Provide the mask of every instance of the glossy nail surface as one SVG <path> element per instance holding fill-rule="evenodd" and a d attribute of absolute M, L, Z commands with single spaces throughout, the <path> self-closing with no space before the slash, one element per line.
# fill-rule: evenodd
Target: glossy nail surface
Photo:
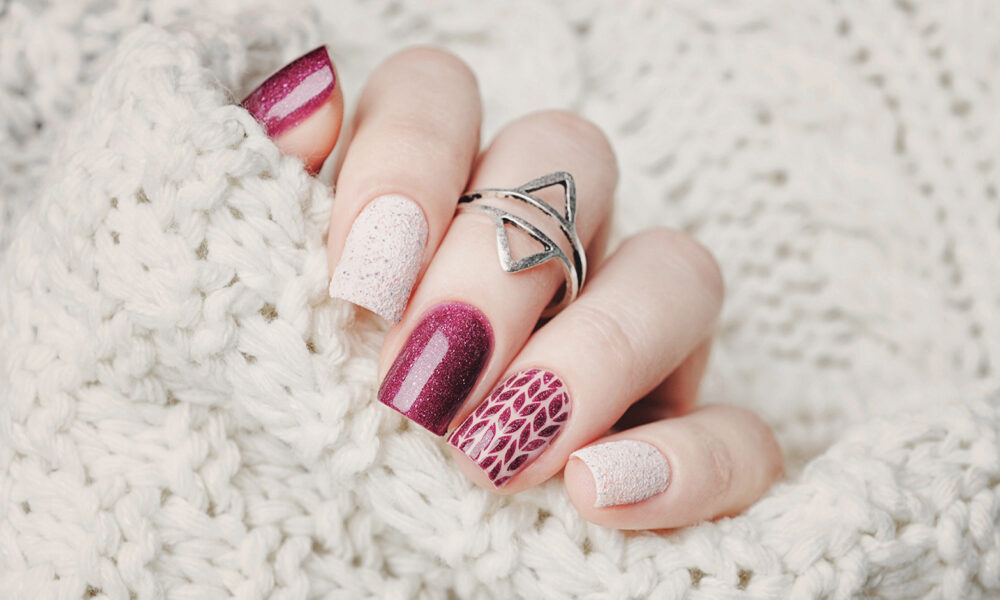
<path fill-rule="evenodd" d="M 345 242 L 343 253 L 331 279 L 329 290 L 330 296 L 348 301 L 372 311 L 393 323 L 400 321 L 420 269 L 428 231 L 427 223 L 421 210 L 415 202 L 401 195 L 387 195 L 372 200 L 357 217 Z"/>
<path fill-rule="evenodd" d="M 293 127 L 315 112 L 327 99 L 334 90 L 336 83 L 336 76 L 325 45 L 311 51 L 290 63 L 269 78 L 245 98 L 241 104 L 255 119 L 264 125 L 269 136 L 273 138 Z"/>
<path fill-rule="evenodd" d="M 450 421 L 474 387 L 492 352 L 493 346 L 493 331 L 485 315 L 474 307 L 456 301 L 435 306 L 427 312 L 413 331 L 385 377 L 378 393 L 379 400 L 403 414 L 418 424 L 439 435 L 444 434 Z"/>
<path fill-rule="evenodd" d="M 552 372 L 541 369 L 531 369 L 513 375 L 500 385 L 449 437 L 448 442 L 474 461 L 486 474 L 496 487 L 501 487 L 540 455 L 559 434 L 567 421 L 570 411 L 570 399 L 563 381 Z"/>
<path fill-rule="evenodd" d="M 589 469 L 594 480 L 596 495 L 594 507 L 605 507 L 636 503 L 663 492 L 668 487 L 670 479 L 670 469 L 665 457 L 656 447 L 648 443 L 634 440 L 621 440 L 596 444 L 576 451 L 570 456 L 580 459 Z"/>

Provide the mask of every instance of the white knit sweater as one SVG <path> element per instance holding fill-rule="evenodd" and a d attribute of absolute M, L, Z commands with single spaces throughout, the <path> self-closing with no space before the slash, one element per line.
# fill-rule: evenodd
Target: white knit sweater
<path fill-rule="evenodd" d="M 13 0 L 0 7 L 0 599 L 424 598 L 1000 598 L 1000 396 L 989 397 L 1000 367 L 1000 5 L 986 0 L 959 3 L 767 1 L 580 2 L 319 2 L 312 9 L 287 0 L 272 8 L 230 0 L 211 18 L 191 0 L 39 3 Z M 506 119 L 543 106 L 575 108 L 607 129 L 621 158 L 619 234 L 656 222 L 691 231 L 717 253 L 727 279 L 728 297 L 705 387 L 706 400 L 753 407 L 775 427 L 789 463 L 788 478 L 743 515 L 671 533 L 621 533 L 586 524 L 573 511 L 558 479 L 512 498 L 500 498 L 474 487 L 451 465 L 441 442 L 373 401 L 380 327 L 326 296 L 325 225 L 333 195 L 277 150 L 250 116 L 232 103 L 271 70 L 322 41 L 330 44 L 350 103 L 369 69 L 391 51 L 413 43 L 442 44 L 463 56 L 478 72 L 487 110 L 486 137 Z"/>

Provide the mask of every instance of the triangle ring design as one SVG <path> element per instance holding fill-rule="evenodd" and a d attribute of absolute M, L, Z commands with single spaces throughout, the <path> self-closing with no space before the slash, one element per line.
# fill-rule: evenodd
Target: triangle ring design
<path fill-rule="evenodd" d="M 563 268 L 566 284 L 562 294 L 543 312 L 543 317 L 551 317 L 575 299 L 586 278 L 586 256 L 575 227 L 576 209 L 576 192 L 574 178 L 567 172 L 554 172 L 531 181 L 513 189 L 484 189 L 470 192 L 459 199 L 458 211 L 476 211 L 488 214 L 493 219 L 501 267 L 508 273 L 523 271 L 539 266 L 556 259 Z M 572 249 L 572 259 L 545 233 L 525 219 L 489 203 L 489 198 L 508 198 L 518 200 L 540 211 L 557 222 L 561 231 Z M 516 260 L 512 257 L 506 224 L 524 231 L 544 247 L 541 251 Z M 565 195 L 565 214 L 561 213 L 546 202 L 531 194 L 554 185 L 563 186 Z"/>

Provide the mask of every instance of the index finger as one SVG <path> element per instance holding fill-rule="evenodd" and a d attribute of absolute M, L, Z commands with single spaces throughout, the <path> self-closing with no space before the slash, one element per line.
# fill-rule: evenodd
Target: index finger
<path fill-rule="evenodd" d="M 401 319 L 413 286 L 450 225 L 459 196 L 463 190 L 478 148 L 481 107 L 477 83 L 470 69 L 453 54 L 430 48 L 411 48 L 389 57 L 373 74 L 361 96 L 350 141 L 337 180 L 337 200 L 333 205 L 328 243 L 329 264 L 334 265 L 329 295 L 360 305 L 394 323 Z"/>

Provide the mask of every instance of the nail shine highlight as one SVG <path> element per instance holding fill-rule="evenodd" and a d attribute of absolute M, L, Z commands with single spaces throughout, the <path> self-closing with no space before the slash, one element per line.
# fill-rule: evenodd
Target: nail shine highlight
<path fill-rule="evenodd" d="M 265 127 L 269 136 L 273 138 L 290 129 L 304 120 L 319 108 L 330 96 L 336 86 L 336 76 L 325 45 L 320 46 L 295 60 L 270 77 L 246 97 L 241 104 L 251 115 Z"/>
<path fill-rule="evenodd" d="M 438 435 L 444 434 L 450 422 L 476 384 L 492 353 L 493 345 L 493 331 L 485 315 L 474 307 L 456 301 L 435 306 L 427 312 L 413 331 L 388 372 L 379 390 L 378 397 L 381 402 L 403 414 L 413 421 Z"/>

